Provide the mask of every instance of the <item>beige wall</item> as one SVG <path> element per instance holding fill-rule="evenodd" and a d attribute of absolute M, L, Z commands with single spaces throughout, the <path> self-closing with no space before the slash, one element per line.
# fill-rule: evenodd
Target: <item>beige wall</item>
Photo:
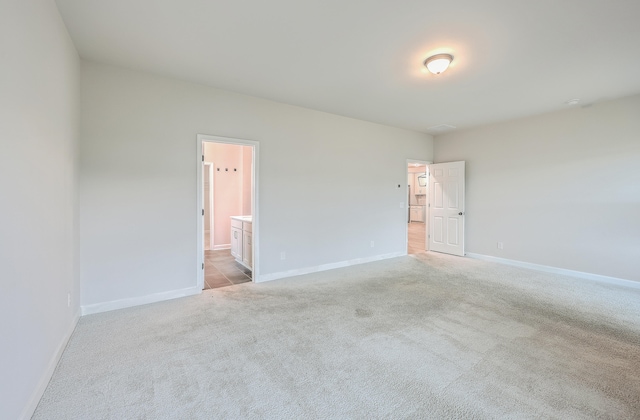
<path fill-rule="evenodd" d="M 196 137 L 198 133 L 258 141 L 260 145 L 259 178 L 259 242 L 254 242 L 260 252 L 259 272 L 263 275 L 358 259 L 405 252 L 406 208 L 400 208 L 399 203 L 406 203 L 406 159 L 432 160 L 432 137 L 428 135 L 297 107 L 140 72 L 83 61 L 82 68 L 81 176 L 80 197 L 81 228 L 80 232 L 83 306 L 147 296 L 196 286 L 198 265 L 196 219 L 200 210 L 196 198 Z M 286 260 L 279 258 L 282 251 L 286 251 Z"/>
<path fill-rule="evenodd" d="M 77 249 L 77 143 L 79 111 L 79 59 L 53 1 L 47 0 L 0 1 L 0 284 L 0 419 L 30 418 L 45 388 L 79 314 L 79 284 L 76 261 Z M 69 307 L 67 301 L 68 293 L 72 297 Z"/>
<path fill-rule="evenodd" d="M 466 243 L 468 252 L 609 276 L 640 281 L 640 95 L 583 107 L 437 136 L 434 143 L 434 155 L 436 162 L 464 160 L 466 164 Z M 504 241 L 504 250 L 497 250 L 497 241 Z"/>

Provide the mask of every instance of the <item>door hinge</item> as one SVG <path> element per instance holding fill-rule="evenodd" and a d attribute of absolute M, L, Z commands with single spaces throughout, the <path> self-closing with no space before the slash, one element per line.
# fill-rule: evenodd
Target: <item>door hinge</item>
<path fill-rule="evenodd" d="M 204 216 L 205 212 L 203 208 L 202 211 L 202 216 Z"/>
<path fill-rule="evenodd" d="M 202 264 L 202 270 L 204 270 L 204 268 L 205 264 L 203 262 Z"/>
<path fill-rule="evenodd" d="M 204 155 L 202 155 L 201 158 L 202 158 L 202 162 L 204 162 Z"/>

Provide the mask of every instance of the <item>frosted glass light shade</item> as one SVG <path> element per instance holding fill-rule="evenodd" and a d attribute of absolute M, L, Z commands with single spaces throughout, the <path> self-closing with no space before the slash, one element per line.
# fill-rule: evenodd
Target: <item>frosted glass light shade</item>
<path fill-rule="evenodd" d="M 453 59 L 453 56 L 446 54 L 437 54 L 426 59 L 424 64 L 431 73 L 435 74 L 439 74 L 445 71 L 448 67 Z"/>

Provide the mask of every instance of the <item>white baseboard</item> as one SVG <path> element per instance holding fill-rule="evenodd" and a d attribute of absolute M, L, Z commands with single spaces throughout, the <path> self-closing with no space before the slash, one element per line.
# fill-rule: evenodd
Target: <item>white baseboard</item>
<path fill-rule="evenodd" d="M 30 419 L 33 415 L 48 385 L 60 359 L 67 345 L 69 340 L 77 325 L 80 315 L 80 309 L 78 309 L 70 325 L 49 362 L 46 369 L 42 375 L 39 382 L 28 403 L 23 410 L 20 419 Z"/>
<path fill-rule="evenodd" d="M 301 275 L 329 270 L 339 268 L 366 263 L 406 255 L 406 252 L 397 252 L 393 253 L 385 254 L 369 257 L 355 259 L 344 261 L 297 269 L 261 275 L 253 281 L 257 283 Z"/>
<path fill-rule="evenodd" d="M 139 297 L 129 298 L 81 306 L 81 315 L 86 315 L 120 309 L 157 302 L 194 295 L 201 293 L 202 289 L 196 286 L 193 287 L 163 292 L 156 293 Z"/>
<path fill-rule="evenodd" d="M 231 247 L 231 245 L 229 244 L 224 244 L 220 245 L 214 245 L 213 250 L 221 250 L 230 249 Z"/>
<path fill-rule="evenodd" d="M 632 280 L 618 278 L 577 271 L 549 266 L 502 258 L 472 253 L 466 253 L 465 256 L 472 258 L 487 261 L 529 269 L 555 274 L 563 275 L 580 278 L 628 287 L 636 288 L 640 288 L 640 282 Z"/>

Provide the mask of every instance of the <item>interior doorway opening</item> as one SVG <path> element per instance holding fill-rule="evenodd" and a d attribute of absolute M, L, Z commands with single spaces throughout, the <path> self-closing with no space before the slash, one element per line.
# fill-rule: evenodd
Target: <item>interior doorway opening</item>
<path fill-rule="evenodd" d="M 408 160 L 407 163 L 407 254 L 417 254 L 426 252 L 428 249 L 428 219 L 429 221 L 428 192 L 429 185 L 428 172 L 428 166 L 429 162 Z"/>
<path fill-rule="evenodd" d="M 257 142 L 213 136 L 198 135 L 198 202 L 199 206 L 198 223 L 198 261 L 199 269 L 198 284 L 203 290 L 229 286 L 252 281 L 257 277 L 257 207 L 256 203 L 257 179 L 256 175 L 257 157 Z"/>

